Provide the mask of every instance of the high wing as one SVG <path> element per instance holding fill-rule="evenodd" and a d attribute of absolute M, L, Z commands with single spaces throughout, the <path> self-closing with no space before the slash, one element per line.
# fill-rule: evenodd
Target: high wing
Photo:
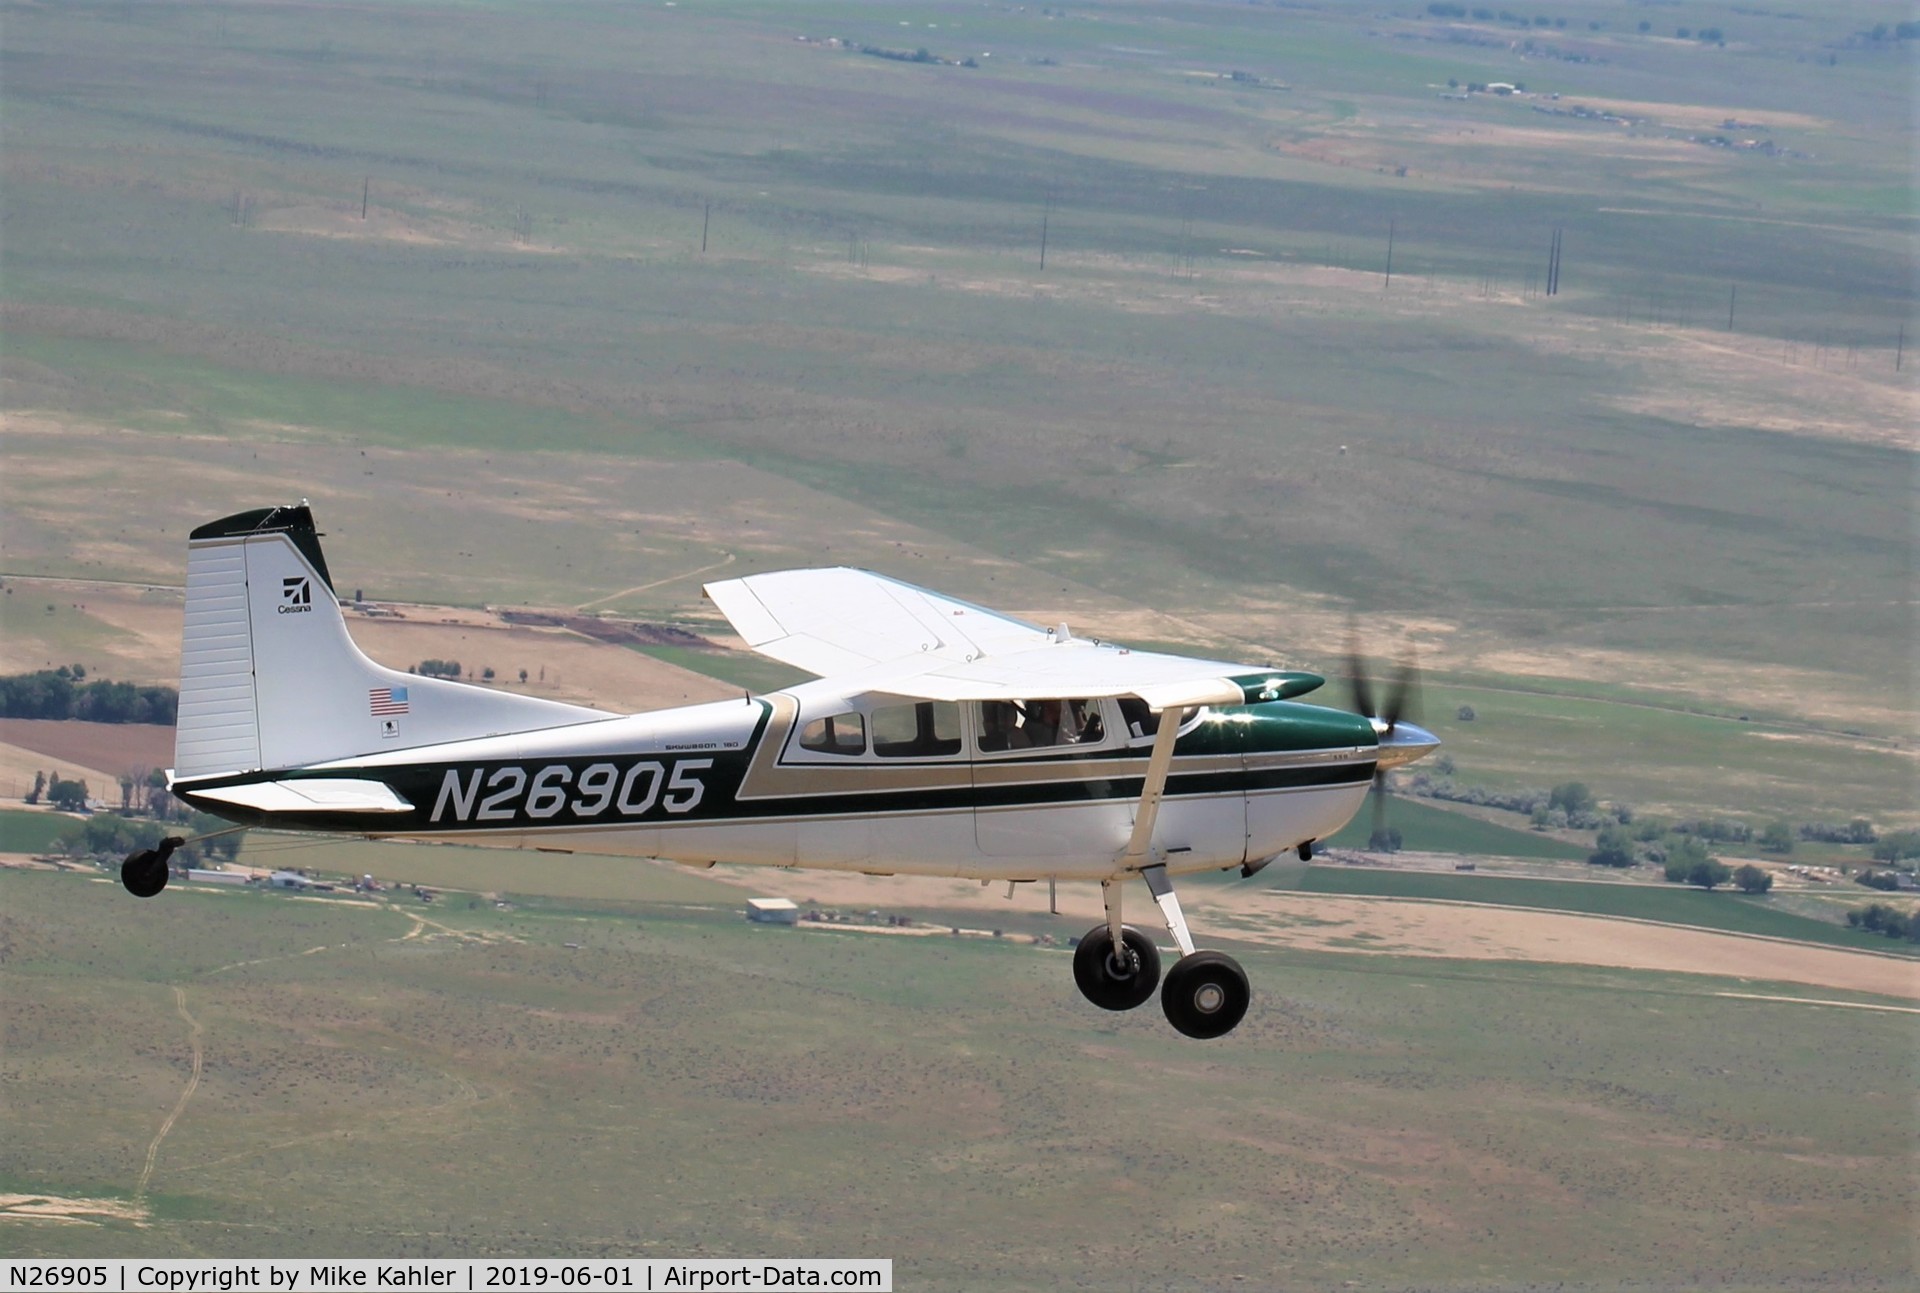
<path fill-rule="evenodd" d="M 796 570 L 749 576 L 707 585 L 705 591 L 751 648 L 762 654 L 860 690 L 939 700 L 1041 699 L 1134 695 L 1156 710 L 1205 704 L 1242 704 L 1301 695 L 1322 683 L 1316 675 L 1148 652 L 1072 637 L 867 571 L 833 568 Z"/>

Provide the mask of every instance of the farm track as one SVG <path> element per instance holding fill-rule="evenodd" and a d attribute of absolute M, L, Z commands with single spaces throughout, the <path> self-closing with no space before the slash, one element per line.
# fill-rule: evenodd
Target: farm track
<path fill-rule="evenodd" d="M 184 989 L 176 986 L 172 989 L 178 1014 L 188 1024 L 191 1053 L 191 1071 L 188 1081 L 179 1098 L 148 1146 L 142 1171 L 135 1189 L 136 1198 L 145 1199 L 161 1145 L 177 1123 L 197 1089 L 203 1073 L 204 1051 L 202 1043 L 203 1027 L 188 1011 Z"/>

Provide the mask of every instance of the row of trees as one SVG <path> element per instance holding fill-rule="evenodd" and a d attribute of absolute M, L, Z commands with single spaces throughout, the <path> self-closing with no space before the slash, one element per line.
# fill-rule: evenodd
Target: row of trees
<path fill-rule="evenodd" d="M 1708 891 L 1731 882 L 1748 894 L 1761 894 L 1770 890 L 1774 879 L 1769 871 L 1747 863 L 1735 870 L 1711 855 L 1704 838 L 1696 834 L 1682 834 L 1650 824 L 1633 831 L 1625 823 L 1604 827 L 1599 833 L 1595 851 L 1588 857 L 1589 864 L 1622 868 L 1648 864 L 1660 866 L 1667 881 L 1698 886 Z"/>
<path fill-rule="evenodd" d="M 1404 784 L 1413 795 L 1527 814 L 1535 830 L 1575 829 L 1604 831 L 1615 825 L 1628 826 L 1636 823 L 1633 807 L 1619 802 L 1601 802 L 1583 782 L 1571 781 L 1548 788 L 1525 787 L 1506 791 L 1459 784 L 1452 779 L 1454 762 L 1443 754 L 1430 771 L 1415 772 Z M 1792 854 L 1798 841 L 1873 845 L 1874 859 L 1892 864 L 1920 857 L 1920 831 L 1895 832 L 1881 837 L 1869 819 L 1855 818 L 1846 823 L 1775 821 L 1757 832 L 1751 824 L 1732 818 L 1695 818 L 1666 823 L 1649 820 L 1637 824 L 1632 841 L 1646 844 L 1670 836 L 1686 836 L 1717 844 L 1756 844 L 1764 851 L 1780 855 Z M 1660 856 L 1641 856 L 1638 861 L 1664 862 Z M 1614 856 L 1607 865 L 1633 865 Z"/>
<path fill-rule="evenodd" d="M 166 824 L 155 820 L 133 820 L 112 814 L 100 813 L 75 824 L 55 838 L 51 848 L 69 857 L 118 860 L 137 850 L 152 848 L 171 832 Z M 193 865 L 204 859 L 234 860 L 239 852 L 241 836 L 236 832 L 191 843 L 176 851 L 173 857 L 177 865 Z M 193 813 L 186 823 L 192 833 L 222 830 L 230 824 L 209 814 Z"/>
<path fill-rule="evenodd" d="M 462 663 L 452 660 L 426 659 L 413 666 L 410 672 L 424 676 L 454 679 L 462 678 Z M 480 669 L 480 680 L 491 682 L 496 679 L 496 671 L 491 666 Z M 522 668 L 517 672 L 520 683 L 525 684 L 529 678 L 528 670 Z M 542 667 L 542 677 L 544 680 L 544 667 Z M 472 677 L 470 672 L 465 676 Z"/>
<path fill-rule="evenodd" d="M 57 669 L 0 677 L 0 717 L 88 721 L 110 723 L 148 723 L 171 725 L 177 720 L 178 692 L 168 686 L 146 686 L 100 679 L 88 681 L 83 666 L 62 666 Z"/>
<path fill-rule="evenodd" d="M 1920 943 L 1920 912 L 1908 913 L 1890 905 L 1876 902 L 1865 907 L 1851 910 L 1846 914 L 1849 926 L 1883 934 L 1888 937 Z"/>

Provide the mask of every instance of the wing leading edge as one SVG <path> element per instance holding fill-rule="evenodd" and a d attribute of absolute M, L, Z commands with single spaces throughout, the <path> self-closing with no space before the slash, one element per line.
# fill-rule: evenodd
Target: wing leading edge
<path fill-rule="evenodd" d="M 935 700 L 1043 699 L 1134 695 L 1156 710 L 1206 704 L 1242 704 L 1301 695 L 1322 684 L 1317 675 L 1155 653 L 1072 637 L 867 571 L 835 568 L 775 572 L 709 584 L 704 590 L 754 651 L 858 689 Z"/>

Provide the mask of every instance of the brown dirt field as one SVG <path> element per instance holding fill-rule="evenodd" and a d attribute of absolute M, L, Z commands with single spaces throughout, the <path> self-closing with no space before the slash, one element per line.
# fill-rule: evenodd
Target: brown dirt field
<path fill-rule="evenodd" d="M 41 757 L 41 767 L 53 764 L 70 777 L 78 768 L 113 774 L 108 782 L 92 784 L 93 791 L 105 795 L 103 785 L 112 786 L 121 771 L 138 767 L 163 768 L 172 765 L 175 730 L 171 726 L 6 718 L 0 720 L 0 743 Z"/>
<path fill-rule="evenodd" d="M 0 802 L 9 807 L 20 805 L 32 787 L 36 772 L 56 771 L 64 778 L 77 778 L 87 783 L 90 791 L 97 793 L 104 787 L 113 786 L 117 795 L 117 775 L 111 776 L 98 769 L 59 761 L 39 752 L 0 742 Z"/>
<path fill-rule="evenodd" d="M 447 611 L 446 616 L 462 621 L 454 624 L 350 616 L 350 633 L 368 655 L 389 667 L 407 669 L 426 659 L 455 659 L 475 671 L 492 666 L 507 689 L 626 713 L 735 697 L 738 689 L 629 649 L 596 643 L 565 631 L 505 626 L 483 613 Z M 409 616 L 440 615 L 431 608 L 408 608 Z M 520 667 L 529 670 L 529 682 L 523 688 L 516 679 Z"/>
<path fill-rule="evenodd" d="M 1209 928 L 1230 929 L 1235 940 L 1311 950 L 1475 960 L 1530 961 L 1724 976 L 1742 980 L 1796 983 L 1920 1000 L 1920 962 L 1842 949 L 1610 918 L 1417 900 L 1323 896 L 1270 891 L 1191 890 L 1182 895 L 1183 908 L 1203 945 Z M 758 893 L 842 908 L 933 908 L 977 912 L 983 920 L 1007 911 L 1029 914 L 1046 908 L 1045 884 L 1021 885 L 1009 902 L 1004 882 L 983 887 L 976 881 L 831 873 L 778 872 L 746 867 L 715 867 L 705 874 Z M 1059 910 L 1070 934 L 1103 918 L 1098 887 L 1077 882 L 1059 887 Z M 1123 899 L 1130 918 L 1162 943 L 1171 945 L 1143 884 L 1129 884 Z"/>

